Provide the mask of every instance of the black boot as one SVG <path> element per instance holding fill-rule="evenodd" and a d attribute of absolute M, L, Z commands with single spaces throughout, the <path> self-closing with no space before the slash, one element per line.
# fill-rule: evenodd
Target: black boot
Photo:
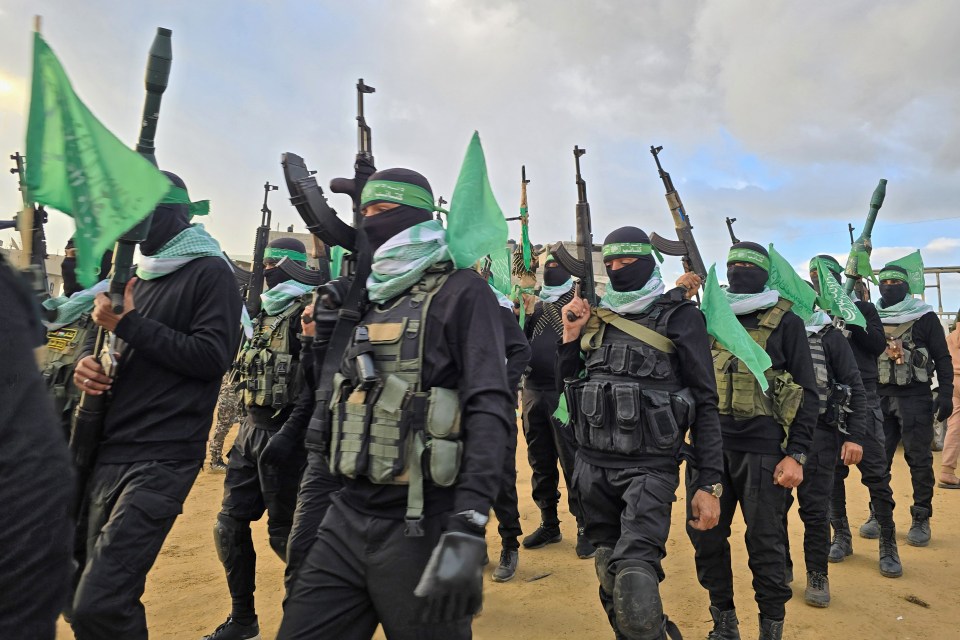
<path fill-rule="evenodd" d="M 232 617 L 228 617 L 226 621 L 222 624 L 212 633 L 203 637 L 202 640 L 261 640 L 258 623 L 256 619 L 251 623 L 246 625 L 238 622 Z"/>
<path fill-rule="evenodd" d="M 930 512 L 927 508 L 912 506 L 910 510 L 912 517 L 912 524 L 907 535 L 907 541 L 911 546 L 924 547 L 928 545 L 931 537 L 931 531 L 929 522 Z"/>
<path fill-rule="evenodd" d="M 880 527 L 879 556 L 879 569 L 882 576 L 890 578 L 894 578 L 901 577 L 903 572 L 901 563 L 898 552 L 895 531 L 895 526 L 892 521 L 890 523 L 886 523 Z"/>
<path fill-rule="evenodd" d="M 806 603 L 811 606 L 821 608 L 825 608 L 829 606 L 830 602 L 830 594 L 828 577 L 826 573 L 812 571 L 807 573 L 807 583 L 804 595 Z"/>
<path fill-rule="evenodd" d="M 835 563 L 842 562 L 846 557 L 852 555 L 853 551 L 852 546 L 852 535 L 847 517 L 843 517 L 835 520 L 831 519 L 834 535 L 829 552 L 828 561 Z"/>
<path fill-rule="evenodd" d="M 548 544 L 559 543 L 562 539 L 556 507 L 549 509 L 541 509 L 541 524 L 533 533 L 525 537 L 522 543 L 523 547 L 529 549 L 536 549 L 544 547 Z"/>
<path fill-rule="evenodd" d="M 784 621 L 765 618 L 761 614 L 760 619 L 760 633 L 759 640 L 782 640 Z"/>
<path fill-rule="evenodd" d="M 596 550 L 586 537 L 583 527 L 578 527 L 577 536 L 576 551 L 578 558 L 583 559 L 593 558 L 595 556 Z"/>
<path fill-rule="evenodd" d="M 714 623 L 714 627 L 708 635 L 706 640 L 740 640 L 738 621 L 735 610 L 721 611 L 716 607 L 710 605 L 710 613 Z"/>
<path fill-rule="evenodd" d="M 868 519 L 859 529 L 859 535 L 864 538 L 869 539 L 876 539 L 880 537 L 880 530 L 875 515 L 874 509 L 871 502 L 869 505 L 870 514 Z"/>
<path fill-rule="evenodd" d="M 499 565 L 494 570 L 491 577 L 494 582 L 507 582 L 514 577 L 518 566 L 519 556 L 517 549 L 508 549 L 504 548 L 501 553 Z"/>

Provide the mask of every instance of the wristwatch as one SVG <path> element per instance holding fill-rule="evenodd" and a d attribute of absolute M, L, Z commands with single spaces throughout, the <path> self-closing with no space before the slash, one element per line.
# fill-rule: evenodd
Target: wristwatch
<path fill-rule="evenodd" d="M 717 498 L 721 498 L 723 491 L 723 487 L 721 483 L 717 483 L 712 485 L 704 485 L 697 488 Z"/>
<path fill-rule="evenodd" d="M 792 458 L 796 461 L 802 466 L 804 466 L 807 458 L 806 454 L 802 453 L 788 453 L 787 455 Z"/>
<path fill-rule="evenodd" d="M 457 515 L 463 517 L 470 524 L 479 528 L 484 528 L 490 517 L 475 510 L 468 510 L 457 513 Z"/>

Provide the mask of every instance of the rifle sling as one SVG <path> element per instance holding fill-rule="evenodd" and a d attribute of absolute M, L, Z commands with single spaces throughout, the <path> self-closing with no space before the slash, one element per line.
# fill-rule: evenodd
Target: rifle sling
<path fill-rule="evenodd" d="M 677 350 L 675 344 L 668 338 L 650 329 L 628 319 L 608 309 L 599 308 L 595 310 L 601 322 L 612 325 L 632 337 L 660 351 L 667 353 L 673 353 Z"/>

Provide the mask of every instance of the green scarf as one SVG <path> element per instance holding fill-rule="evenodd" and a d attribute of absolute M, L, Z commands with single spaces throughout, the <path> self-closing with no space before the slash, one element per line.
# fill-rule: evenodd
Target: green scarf
<path fill-rule="evenodd" d="M 82 315 L 91 311 L 93 307 L 96 295 L 102 292 L 106 293 L 109 289 L 109 279 L 104 279 L 92 287 L 75 293 L 70 296 L 61 296 L 43 301 L 42 305 L 45 309 L 58 311 L 54 321 L 44 323 L 48 330 L 55 330 L 74 322 Z"/>
<path fill-rule="evenodd" d="M 763 292 L 740 294 L 732 293 L 727 289 L 721 289 L 733 313 L 738 316 L 753 312 L 762 309 L 767 309 L 776 305 L 780 297 L 779 291 L 765 286 Z"/>
<path fill-rule="evenodd" d="M 882 300 L 878 301 L 876 308 L 883 324 L 894 325 L 903 323 L 915 320 L 928 313 L 933 311 L 932 307 L 919 299 L 911 297 L 907 297 L 901 302 L 886 308 L 882 308 Z"/>
<path fill-rule="evenodd" d="M 435 220 L 430 220 L 411 227 L 399 233 L 388 240 L 374 253 L 370 276 L 367 280 L 367 293 L 371 302 L 377 303 L 389 300 L 404 292 L 418 282 L 425 271 L 434 265 L 451 259 L 446 242 L 446 232 L 441 223 Z"/>
<path fill-rule="evenodd" d="M 662 294 L 665 288 L 660 275 L 659 267 L 655 267 L 650 277 L 643 287 L 639 290 L 622 292 L 613 290 L 610 286 L 598 305 L 602 308 L 607 308 L 619 314 L 638 314 L 643 312 L 652 305 L 656 298 Z"/>
<path fill-rule="evenodd" d="M 274 287 L 271 288 L 261 294 L 261 309 L 269 316 L 276 316 L 285 310 L 305 294 L 313 290 L 313 286 L 301 283 L 294 280 L 287 280 Z"/>
<path fill-rule="evenodd" d="M 219 257 L 226 260 L 219 244 L 204 228 L 202 224 L 195 224 L 181 232 L 170 240 L 155 254 L 151 256 L 141 256 L 138 266 L 137 273 L 138 278 L 145 280 L 153 280 L 173 273 L 195 259 L 203 257 Z"/>

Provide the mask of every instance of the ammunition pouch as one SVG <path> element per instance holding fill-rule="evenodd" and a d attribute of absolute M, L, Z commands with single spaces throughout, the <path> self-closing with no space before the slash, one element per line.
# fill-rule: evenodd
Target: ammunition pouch
<path fill-rule="evenodd" d="M 821 406 L 820 421 L 829 426 L 834 427 L 844 434 L 848 433 L 846 428 L 849 420 L 849 416 L 852 412 L 851 404 L 852 398 L 852 390 L 850 386 L 834 382 L 829 385 L 826 402 Z"/>
<path fill-rule="evenodd" d="M 261 316 L 257 318 L 253 338 L 242 345 L 235 367 L 236 373 L 240 379 L 237 385 L 238 391 L 242 391 L 244 406 L 268 407 L 279 410 L 296 401 L 299 391 L 300 380 L 297 374 L 299 363 L 290 352 L 290 323 L 298 321 L 306 296 L 298 303 L 294 303 L 275 316 Z"/>
<path fill-rule="evenodd" d="M 47 385 L 54 403 L 56 414 L 64 423 L 69 422 L 69 418 L 82 393 L 73 385 L 72 376 L 77 360 L 89 334 L 95 327 L 89 315 L 84 313 L 78 320 L 71 324 L 48 332 L 47 341 L 40 368 L 44 381 Z"/>
<path fill-rule="evenodd" d="M 918 347 L 912 335 L 915 320 L 898 325 L 884 325 L 884 331 L 888 339 L 899 339 L 902 343 L 902 363 L 899 364 L 885 352 L 878 357 L 879 376 L 878 380 L 880 384 L 891 384 L 899 386 L 904 386 L 914 383 L 927 383 L 931 381 L 934 370 L 934 364 L 926 347 Z"/>

